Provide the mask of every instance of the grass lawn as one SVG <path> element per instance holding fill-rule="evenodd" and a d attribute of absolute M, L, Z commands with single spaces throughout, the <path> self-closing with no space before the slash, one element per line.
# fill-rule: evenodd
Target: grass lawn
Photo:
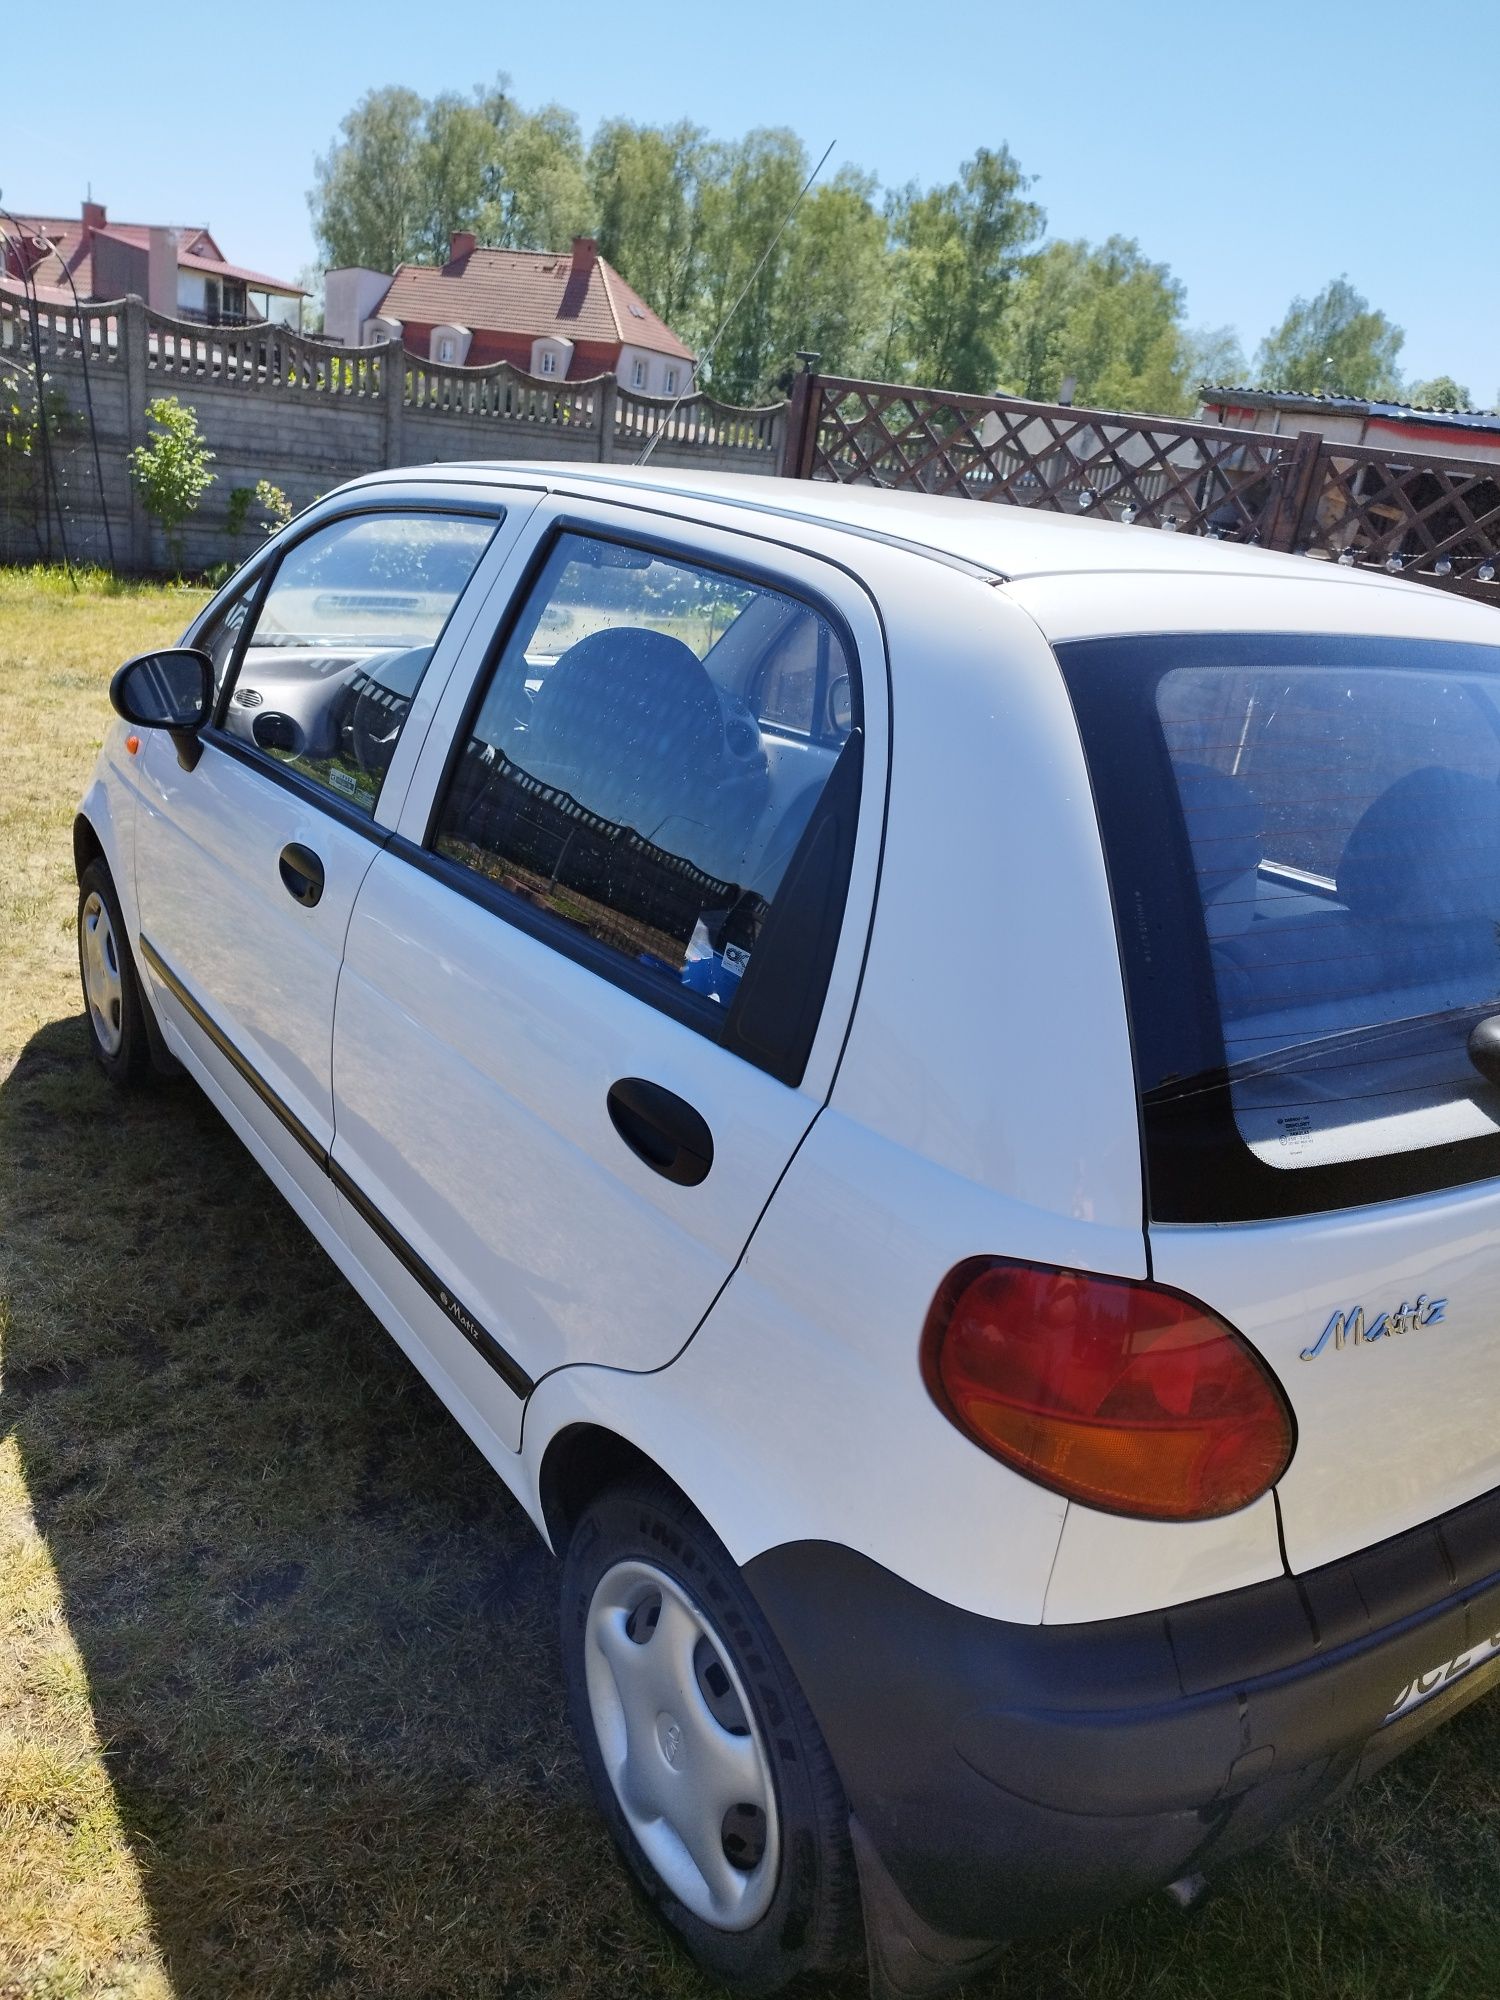
<path fill-rule="evenodd" d="M 0 1338 L 0 2000 L 66 2000 L 72 1995 L 446 1999 L 452 1996 L 706 1995 L 709 1990 L 634 1903 L 587 1801 L 560 1707 L 552 1566 L 519 1510 L 213 1113 L 186 1084 L 127 1103 L 109 1091 L 89 1060 L 77 993 L 69 823 L 106 715 L 107 675 L 128 652 L 176 636 L 198 599 L 181 591 L 84 589 L 0 575 Z M 1500 1702 L 1491 1696 L 1345 1805 L 1239 1865 L 1192 1917 L 1160 1901 L 1012 1957 L 984 2000 L 1430 2000 L 1500 1995 Z"/>

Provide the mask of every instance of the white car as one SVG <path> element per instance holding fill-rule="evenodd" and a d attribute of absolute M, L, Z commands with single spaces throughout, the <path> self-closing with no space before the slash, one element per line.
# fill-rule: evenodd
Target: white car
<path fill-rule="evenodd" d="M 111 689 L 118 712 L 75 824 L 83 985 L 97 1058 L 122 1083 L 180 1064 L 208 1095 L 560 1553 L 570 1707 L 598 1804 L 645 1892 L 713 1975 L 758 1994 L 867 1950 L 878 1994 L 932 1993 L 983 1965 L 999 1943 L 1201 1875 L 1406 1747 L 1500 1674 L 1500 619 L 1443 591 L 1156 531 L 861 488 L 528 464 L 443 466 L 361 480 L 324 499 L 257 553 L 169 651 L 126 664 Z"/>

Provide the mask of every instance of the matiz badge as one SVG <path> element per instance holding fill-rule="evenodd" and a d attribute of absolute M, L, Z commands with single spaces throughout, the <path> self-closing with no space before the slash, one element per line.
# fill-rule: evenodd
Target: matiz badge
<path fill-rule="evenodd" d="M 1363 1305 L 1337 1310 L 1332 1314 L 1316 1342 L 1300 1352 L 1304 1362 L 1314 1360 L 1331 1343 L 1335 1349 L 1366 1345 L 1440 1322 L 1444 1319 L 1447 1298 L 1430 1299 L 1425 1293 L 1419 1293 L 1414 1305 L 1404 1300 L 1395 1311 L 1381 1313 L 1367 1324 Z"/>

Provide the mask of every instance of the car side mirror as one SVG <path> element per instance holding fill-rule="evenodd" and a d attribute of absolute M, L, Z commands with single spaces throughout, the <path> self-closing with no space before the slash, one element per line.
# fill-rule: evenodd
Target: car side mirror
<path fill-rule="evenodd" d="M 208 654 L 193 648 L 170 648 L 136 656 L 117 669 L 109 689 L 112 706 L 124 720 L 139 727 L 164 728 L 172 735 L 181 766 L 192 770 L 202 752 L 197 735 L 211 717 L 214 691 L 214 665 Z"/>

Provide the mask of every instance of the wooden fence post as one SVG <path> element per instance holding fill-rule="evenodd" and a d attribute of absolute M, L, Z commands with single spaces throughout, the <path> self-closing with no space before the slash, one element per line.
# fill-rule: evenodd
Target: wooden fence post
<path fill-rule="evenodd" d="M 812 477 L 818 422 L 821 409 L 819 378 L 810 367 L 793 377 L 791 395 L 786 410 L 780 469 L 782 476 L 805 479 Z"/>
<path fill-rule="evenodd" d="M 1264 547 L 1292 552 L 1298 544 L 1310 499 L 1314 494 L 1323 445 L 1322 433 L 1301 430 L 1296 436 L 1290 457 L 1284 462 L 1284 472 L 1263 538 Z"/>

